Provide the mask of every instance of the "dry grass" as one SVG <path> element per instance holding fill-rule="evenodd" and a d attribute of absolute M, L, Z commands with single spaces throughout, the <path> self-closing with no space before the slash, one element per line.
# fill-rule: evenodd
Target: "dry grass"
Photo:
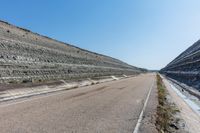
<path fill-rule="evenodd" d="M 172 104 L 167 101 L 167 95 L 166 88 L 163 82 L 161 77 L 157 74 L 157 81 L 158 97 L 158 104 L 159 102 L 157 109 L 157 118 L 156 123 L 158 131 L 162 132 L 160 133 L 167 132 L 165 133 L 170 133 L 172 129 L 172 122 L 174 119 L 174 114 L 178 112 L 176 111 L 180 111 L 175 107 L 176 106 Z"/>

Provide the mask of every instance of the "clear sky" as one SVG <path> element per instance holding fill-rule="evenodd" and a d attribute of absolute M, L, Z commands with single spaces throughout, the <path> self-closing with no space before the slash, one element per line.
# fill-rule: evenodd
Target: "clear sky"
<path fill-rule="evenodd" d="M 0 0 L 0 19 L 11 23 L 15 25 L 29 29 L 33 31 L 77 46 L 86 49 L 114 57 L 136 66 L 151 69 L 159 69 L 163 67 L 187 48 L 195 42 L 200 39 L 200 0 Z"/>

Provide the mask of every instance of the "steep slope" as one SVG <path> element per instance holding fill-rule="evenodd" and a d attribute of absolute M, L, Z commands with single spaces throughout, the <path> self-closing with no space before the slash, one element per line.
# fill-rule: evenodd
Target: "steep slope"
<path fill-rule="evenodd" d="M 174 60 L 170 63 L 164 68 L 161 71 L 161 72 L 174 79 L 184 83 L 195 88 L 200 90 L 200 40 L 199 40 L 190 47 L 185 51 L 181 54 Z"/>
<path fill-rule="evenodd" d="M 125 75 L 136 74 L 142 72 L 143 70 L 127 64 L 119 60 L 106 56 L 92 52 L 52 39 L 32 32 L 28 30 L 17 27 L 2 21 L 0 21 L 0 82 L 33 82 L 50 80 L 67 79 L 74 79 L 94 77 L 104 76 L 111 75 L 118 75 L 127 74 Z"/>

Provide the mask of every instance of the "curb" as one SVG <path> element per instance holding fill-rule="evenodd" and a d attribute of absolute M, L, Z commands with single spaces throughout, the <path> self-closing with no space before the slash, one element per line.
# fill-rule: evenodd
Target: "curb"
<path fill-rule="evenodd" d="M 4 102 L 12 100 L 16 100 L 16 99 L 32 97 L 33 96 L 46 94 L 60 91 L 69 90 L 81 87 L 88 86 L 101 83 L 108 82 L 116 80 L 125 79 L 123 78 L 128 78 L 127 76 L 119 77 L 111 76 L 111 78 L 105 79 L 96 80 L 92 80 L 90 79 L 79 82 L 75 82 L 67 83 L 64 81 L 63 80 L 63 84 L 56 86 L 56 87 L 44 85 L 40 86 L 34 87 L 25 88 L 17 89 L 2 91 L 0 93 L 0 102 Z"/>

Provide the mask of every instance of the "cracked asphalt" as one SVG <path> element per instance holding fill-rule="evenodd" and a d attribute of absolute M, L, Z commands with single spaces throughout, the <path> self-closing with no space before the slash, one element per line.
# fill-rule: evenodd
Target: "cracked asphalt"
<path fill-rule="evenodd" d="M 138 76 L 115 81 L 84 87 L 79 88 L 71 90 L 64 91 L 46 95 L 32 97 L 25 99 L 21 99 L 0 104 L 0 132 L 3 133 L 132 133 L 136 125 L 139 116 L 142 109 L 148 93 L 152 85 L 155 81 L 155 74 L 142 74 Z M 155 90 L 151 92 L 156 93 Z"/>

